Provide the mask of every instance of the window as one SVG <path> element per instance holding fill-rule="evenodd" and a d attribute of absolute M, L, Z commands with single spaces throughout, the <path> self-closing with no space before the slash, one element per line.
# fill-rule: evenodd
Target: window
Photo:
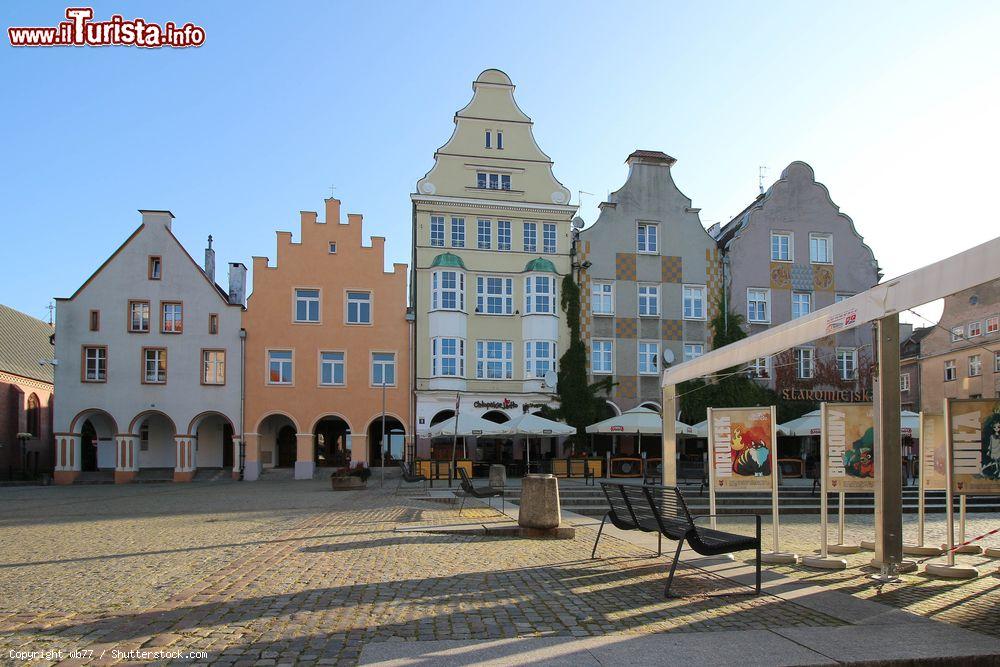
<path fill-rule="evenodd" d="M 337 243 L 332 241 L 330 241 L 328 247 L 328 253 L 331 254 L 336 254 L 337 250 Z"/>
<path fill-rule="evenodd" d="M 498 150 L 503 150 L 504 147 L 503 142 L 503 130 L 496 130 L 496 146 Z"/>
<path fill-rule="evenodd" d="M 292 384 L 293 378 L 293 353 L 289 350 L 268 350 L 268 383 L 288 385 Z"/>
<path fill-rule="evenodd" d="M 704 343 L 685 343 L 683 349 L 684 361 L 688 361 L 704 355 Z"/>
<path fill-rule="evenodd" d="M 638 362 L 639 374 L 643 375 L 656 374 L 658 371 L 659 342 L 641 341 L 638 344 Z"/>
<path fill-rule="evenodd" d="M 706 317 L 705 305 L 706 295 L 706 287 L 697 285 L 683 285 L 683 319 L 704 320 Z"/>
<path fill-rule="evenodd" d="M 223 350 L 202 350 L 202 384 L 209 385 L 225 385 L 226 381 L 226 352 Z"/>
<path fill-rule="evenodd" d="M 996 351 L 994 354 L 994 373 L 1000 373 L 1000 351 Z"/>
<path fill-rule="evenodd" d="M 525 314 L 555 314 L 555 283 L 554 278 L 547 276 L 527 276 L 525 283 Z"/>
<path fill-rule="evenodd" d="M 499 175 L 491 173 L 492 174 L 488 174 L 489 180 L 489 189 L 499 189 Z"/>
<path fill-rule="evenodd" d="M 464 218 L 458 217 L 453 217 L 451 220 L 451 246 L 457 248 L 465 248 L 465 222 Z"/>
<path fill-rule="evenodd" d="M 614 315 L 614 298 L 613 283 L 607 282 L 596 282 L 592 284 L 592 313 L 596 315 Z"/>
<path fill-rule="evenodd" d="M 476 376 L 480 379 L 512 379 L 513 361 L 513 343 L 508 341 L 499 341 L 479 340 L 477 344 L 477 369 Z"/>
<path fill-rule="evenodd" d="M 100 327 L 100 310 L 89 310 L 89 329 L 91 332 L 95 332 L 99 331 Z"/>
<path fill-rule="evenodd" d="M 432 339 L 432 376 L 439 377 L 465 377 L 465 340 L 460 338 L 439 337 Z"/>
<path fill-rule="evenodd" d="M 477 172 L 477 189 L 507 190 L 511 190 L 511 178 L 509 174 L 503 174 L 483 172 Z"/>
<path fill-rule="evenodd" d="M 449 310 L 465 310 L 464 298 L 465 274 L 457 271 L 437 271 L 432 274 L 432 310 L 440 309 Z"/>
<path fill-rule="evenodd" d="M 951 333 L 951 341 L 954 342 L 962 340 L 964 336 L 964 327 L 959 326 L 952 328 Z"/>
<path fill-rule="evenodd" d="M 770 310 L 769 305 L 770 289 L 748 288 L 747 293 L 747 319 L 749 322 L 762 323 L 769 323 L 770 319 Z"/>
<path fill-rule="evenodd" d="M 395 353 L 372 353 L 372 385 L 377 386 L 385 385 L 390 386 L 395 386 Z"/>
<path fill-rule="evenodd" d="M 795 352 L 796 370 L 797 377 L 800 379 L 811 379 L 814 375 L 814 364 L 815 350 L 812 348 L 796 348 Z"/>
<path fill-rule="evenodd" d="M 810 236 L 810 263 L 832 263 L 832 249 L 833 239 L 831 234 L 818 234 L 812 233 Z"/>
<path fill-rule="evenodd" d="M 507 251 L 511 250 L 511 222 L 504 220 L 497 220 L 497 249 L 501 251 Z"/>
<path fill-rule="evenodd" d="M 944 362 L 944 381 L 952 381 L 957 379 L 957 368 L 955 360 L 949 360 Z"/>
<path fill-rule="evenodd" d="M 601 340 L 593 339 L 591 345 L 591 365 L 592 373 L 597 374 L 611 374 L 613 371 L 613 342 L 610 340 Z"/>
<path fill-rule="evenodd" d="M 806 315 L 811 312 L 812 298 L 812 294 L 809 292 L 793 292 L 792 299 L 792 318 L 795 319 Z"/>
<path fill-rule="evenodd" d="M 482 189 L 487 188 L 487 174 L 483 172 L 477 172 L 477 188 Z"/>
<path fill-rule="evenodd" d="M 749 364 L 750 377 L 755 378 L 770 378 L 770 357 L 760 357 L 755 359 Z"/>
<path fill-rule="evenodd" d="M 444 247 L 445 230 L 444 227 L 445 225 L 443 216 L 438 216 L 432 215 L 430 218 L 430 245 L 433 247 Z"/>
<path fill-rule="evenodd" d="M 320 352 L 320 384 L 324 386 L 343 386 L 345 383 L 345 356 L 344 352 Z"/>
<path fill-rule="evenodd" d="M 653 224 L 640 223 L 637 227 L 637 251 L 644 253 L 657 253 L 657 225 Z"/>
<path fill-rule="evenodd" d="M 371 292 L 355 292 L 349 291 L 347 294 L 347 324 L 372 324 L 371 301 Z"/>
<path fill-rule="evenodd" d="M 219 331 L 219 321 L 218 314 L 212 312 L 209 316 L 209 327 L 208 327 L 210 335 L 217 335 Z"/>
<path fill-rule="evenodd" d="M 501 189 L 507 191 L 511 190 L 511 179 L 510 175 L 505 174 L 500 176 L 501 185 Z"/>
<path fill-rule="evenodd" d="M 771 261 L 783 261 L 788 262 L 793 261 L 792 246 L 792 234 L 785 232 L 771 232 Z"/>
<path fill-rule="evenodd" d="M 979 336 L 982 334 L 982 326 L 981 321 L 976 321 L 968 324 L 968 338 L 971 338 Z"/>
<path fill-rule="evenodd" d="M 165 384 L 167 377 L 167 350 L 164 348 L 143 348 L 144 365 L 143 384 Z"/>
<path fill-rule="evenodd" d="M 537 251 L 537 223 L 533 222 L 525 222 L 523 226 L 523 251 L 526 252 L 533 253 Z"/>
<path fill-rule="evenodd" d="M 477 302 L 476 313 L 491 315 L 513 315 L 513 279 L 489 276 L 477 276 Z"/>
<path fill-rule="evenodd" d="M 995 316 L 987 318 L 986 323 L 986 333 L 988 334 L 997 332 L 1000 328 L 1000 316 Z"/>
<path fill-rule="evenodd" d="M 551 370 L 555 370 L 556 346 L 555 341 L 527 340 L 525 344 L 525 379 L 543 378 Z"/>
<path fill-rule="evenodd" d="M 478 237 L 477 248 L 482 249 L 489 250 L 492 244 L 491 233 L 491 221 L 487 219 L 478 219 Z"/>
<path fill-rule="evenodd" d="M 900 376 L 900 392 L 908 392 L 910 389 L 910 373 L 902 373 Z"/>
<path fill-rule="evenodd" d="M 638 285 L 638 296 L 639 316 L 657 317 L 659 314 L 659 307 L 658 295 L 659 289 L 658 285 Z"/>
<path fill-rule="evenodd" d="M 150 305 L 148 301 L 129 301 L 129 322 L 128 331 L 144 333 L 150 331 Z"/>
<path fill-rule="evenodd" d="M 140 428 L 140 451 L 149 451 L 149 424 L 147 420 Z"/>
<path fill-rule="evenodd" d="M 485 130 L 485 148 L 491 148 L 491 131 L 489 130 Z"/>
<path fill-rule="evenodd" d="M 149 256 L 148 261 L 148 279 L 153 280 L 160 280 L 162 276 L 162 261 L 160 256 Z"/>
<path fill-rule="evenodd" d="M 557 247 L 556 225 L 552 223 L 543 223 L 543 253 L 552 254 L 556 253 Z"/>
<path fill-rule="evenodd" d="M 976 377 L 982 375 L 982 360 L 980 354 L 968 356 L 968 373 L 969 377 Z"/>
<path fill-rule="evenodd" d="M 856 379 L 857 369 L 857 350 L 854 348 L 838 348 L 836 351 L 838 374 L 841 380 L 851 380 Z"/>
<path fill-rule="evenodd" d="M 37 438 L 41 436 L 40 403 L 37 395 L 33 393 L 27 398 L 26 409 L 26 432 Z"/>
<path fill-rule="evenodd" d="M 834 303 L 839 303 L 853 296 L 853 294 L 841 293 L 836 293 Z"/>
<path fill-rule="evenodd" d="M 163 302 L 161 305 L 161 333 L 170 334 L 179 334 L 183 332 L 183 307 L 181 302 Z"/>
<path fill-rule="evenodd" d="M 85 346 L 83 349 L 83 366 L 82 381 L 87 382 L 106 382 L 107 378 L 107 365 L 108 355 L 106 346 Z"/>
<path fill-rule="evenodd" d="M 320 321 L 320 293 L 318 289 L 295 289 L 295 321 L 317 323 Z"/>

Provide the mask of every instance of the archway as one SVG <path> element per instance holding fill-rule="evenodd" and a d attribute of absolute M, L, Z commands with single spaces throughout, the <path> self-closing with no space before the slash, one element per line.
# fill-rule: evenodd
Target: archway
<path fill-rule="evenodd" d="M 381 466 L 382 460 L 382 448 L 385 447 L 385 460 L 386 466 L 393 466 L 403 458 L 405 437 L 405 429 L 400 420 L 393 416 L 386 415 L 385 422 L 385 430 L 387 437 L 383 440 L 382 422 L 381 415 L 372 420 L 367 430 L 369 447 L 369 466 Z"/>
<path fill-rule="evenodd" d="M 330 416 L 319 419 L 314 428 L 314 456 L 316 466 L 342 467 L 351 465 L 351 432 L 350 425 L 342 418 L 335 416 Z"/>
<path fill-rule="evenodd" d="M 431 418 L 430 422 L 430 426 L 433 426 L 446 420 L 452 418 L 455 414 L 454 410 L 442 410 L 437 413 Z"/>
<path fill-rule="evenodd" d="M 196 417 L 191 423 L 188 432 L 196 436 L 196 459 L 198 468 L 231 468 L 233 464 L 233 440 L 234 428 L 227 416 L 217 412 L 207 412 Z"/>
<path fill-rule="evenodd" d="M 659 404 L 655 402 L 651 401 L 643 402 L 639 407 L 645 408 L 653 411 L 659 413 L 661 412 L 661 408 Z"/>
<path fill-rule="evenodd" d="M 71 432 L 79 432 L 81 437 L 81 471 L 92 472 L 99 470 L 114 470 L 116 462 L 115 451 L 115 435 L 118 431 L 117 425 L 113 417 L 103 410 L 94 409 L 82 412 L 73 419 L 70 426 Z"/>
<path fill-rule="evenodd" d="M 298 426 L 289 416 L 279 413 L 274 413 L 262 419 L 257 428 L 259 447 L 259 459 L 261 466 L 265 468 L 278 467 L 293 467 L 296 459 Z"/>
<path fill-rule="evenodd" d="M 443 438 L 435 440 L 431 440 L 429 454 L 431 459 L 438 460 L 445 460 L 451 458 L 452 444 L 451 438 L 446 443 Z M 430 427 L 455 417 L 455 410 L 447 409 L 438 412 L 430 419 Z M 459 452 L 461 452 L 462 444 L 459 444 Z"/>
<path fill-rule="evenodd" d="M 510 417 L 506 413 L 494 410 L 486 412 L 482 416 L 483 419 L 499 424 L 502 424 L 510 421 Z"/>
<path fill-rule="evenodd" d="M 175 440 L 176 430 L 173 421 L 162 412 L 153 411 L 139 414 L 131 423 L 130 432 L 139 436 L 139 443 L 137 455 L 137 468 L 142 469 L 168 469 L 172 471 L 175 467 L 177 459 Z"/>

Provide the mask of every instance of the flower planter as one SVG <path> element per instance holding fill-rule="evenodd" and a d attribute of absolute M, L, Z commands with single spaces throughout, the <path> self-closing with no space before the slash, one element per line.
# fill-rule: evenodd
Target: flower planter
<path fill-rule="evenodd" d="M 353 490 L 360 490 L 366 488 L 366 482 L 358 477 L 356 476 L 349 476 L 343 477 L 331 476 L 332 491 Z"/>

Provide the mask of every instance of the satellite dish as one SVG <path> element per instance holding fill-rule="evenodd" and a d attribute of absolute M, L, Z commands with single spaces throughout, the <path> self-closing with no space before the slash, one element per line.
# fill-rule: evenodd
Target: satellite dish
<path fill-rule="evenodd" d="M 555 388 L 557 383 L 557 375 L 555 371 L 549 370 L 544 376 L 544 385 L 548 388 Z"/>
<path fill-rule="evenodd" d="M 668 348 L 663 349 L 662 357 L 665 365 L 668 365 L 674 363 L 674 353 Z"/>

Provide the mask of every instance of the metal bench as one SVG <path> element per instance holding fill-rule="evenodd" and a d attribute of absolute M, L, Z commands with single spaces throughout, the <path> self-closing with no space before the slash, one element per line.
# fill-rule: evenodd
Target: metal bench
<path fill-rule="evenodd" d="M 621 530 L 640 530 L 644 532 L 658 532 L 658 555 L 662 555 L 662 538 L 657 527 L 651 525 L 641 526 L 628 504 L 623 489 L 626 485 L 601 482 L 601 486 L 609 505 L 609 509 L 603 517 L 594 545 L 591 558 L 596 558 L 596 549 L 606 521 L 610 520 L 615 527 Z"/>
<path fill-rule="evenodd" d="M 401 460 L 399 462 L 399 466 L 401 470 L 401 477 L 400 482 L 395 489 L 397 494 L 403 482 L 412 483 L 423 482 L 425 489 L 428 481 L 427 477 L 421 474 L 417 474 L 412 471 L 411 465 Z"/>
<path fill-rule="evenodd" d="M 462 466 L 458 468 L 461 480 L 461 487 L 464 493 L 460 509 L 459 516 L 461 516 L 466 499 L 470 496 L 481 499 L 485 498 L 489 499 L 490 508 L 492 505 L 492 498 L 497 496 L 501 497 L 502 507 L 501 512 L 505 511 L 505 505 L 504 488 L 496 489 L 490 486 L 482 487 L 474 487 L 466 471 Z"/>

